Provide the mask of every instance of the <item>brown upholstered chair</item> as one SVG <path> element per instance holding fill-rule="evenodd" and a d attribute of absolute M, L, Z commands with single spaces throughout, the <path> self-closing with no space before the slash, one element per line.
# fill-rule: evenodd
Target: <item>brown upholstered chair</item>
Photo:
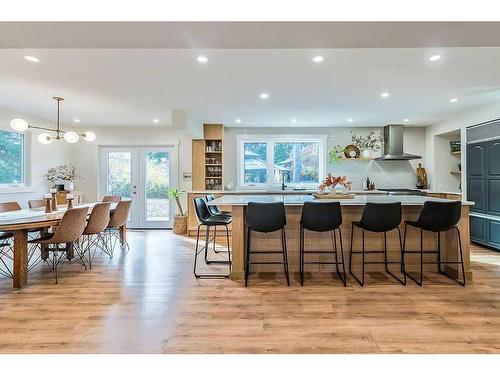
<path fill-rule="evenodd" d="M 28 205 L 30 209 L 39 208 L 45 207 L 46 205 L 46 201 L 42 199 L 37 199 L 39 200 L 28 200 Z"/>
<path fill-rule="evenodd" d="M 104 233 L 108 226 L 110 219 L 110 210 L 111 202 L 96 203 L 93 208 L 82 236 L 82 247 L 84 256 L 87 255 L 87 262 L 91 270 L 92 266 L 92 262 L 97 249 L 99 249 L 109 255 L 110 253 Z"/>
<path fill-rule="evenodd" d="M 33 243 L 46 246 L 45 251 L 52 252 L 52 259 L 48 258 L 46 260 L 58 284 L 58 277 L 59 265 L 65 262 L 65 258 L 69 260 L 74 259 L 87 268 L 79 244 L 76 242 L 84 232 L 88 211 L 88 207 L 81 207 L 67 210 L 61 219 L 55 232 L 31 241 Z"/>
<path fill-rule="evenodd" d="M 120 233 L 120 228 L 126 225 L 128 218 L 132 201 L 130 199 L 125 201 L 120 201 L 112 213 L 106 231 L 108 235 L 108 239 L 110 254 L 110 258 L 112 257 L 116 242 L 116 241 L 120 241 L 120 244 L 129 248 L 128 243 L 125 238 L 121 238 Z"/>
<path fill-rule="evenodd" d="M 102 202 L 112 202 L 116 203 L 121 201 L 121 196 L 113 196 L 107 195 L 103 197 Z"/>

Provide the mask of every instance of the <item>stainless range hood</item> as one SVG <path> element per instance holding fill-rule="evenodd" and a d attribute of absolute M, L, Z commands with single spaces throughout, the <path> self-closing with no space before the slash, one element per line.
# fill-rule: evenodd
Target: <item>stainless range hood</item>
<path fill-rule="evenodd" d="M 377 161 L 404 160 L 408 160 L 421 159 L 421 156 L 409 154 L 403 152 L 403 139 L 404 129 L 403 125 L 390 124 L 384 127 L 384 156 L 374 159 Z"/>

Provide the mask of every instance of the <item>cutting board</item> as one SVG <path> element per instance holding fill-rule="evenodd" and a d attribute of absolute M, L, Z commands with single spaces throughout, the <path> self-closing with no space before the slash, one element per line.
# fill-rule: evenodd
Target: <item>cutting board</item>
<path fill-rule="evenodd" d="M 350 194 L 338 193 L 332 192 L 334 193 L 322 194 L 313 194 L 314 198 L 319 199 L 353 199 L 355 196 L 355 194 Z"/>

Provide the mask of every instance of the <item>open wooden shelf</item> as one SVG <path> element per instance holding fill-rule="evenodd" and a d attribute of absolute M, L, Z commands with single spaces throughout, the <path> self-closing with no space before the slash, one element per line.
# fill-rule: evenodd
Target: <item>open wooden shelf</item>
<path fill-rule="evenodd" d="M 455 152 L 450 152 L 451 155 L 461 155 L 461 151 L 453 151 Z"/>
<path fill-rule="evenodd" d="M 455 175 L 461 175 L 462 172 L 460 171 L 450 171 L 450 174 Z"/>
<path fill-rule="evenodd" d="M 340 160 L 345 161 L 371 161 L 377 159 L 375 158 L 365 158 L 361 157 L 357 158 L 351 158 L 341 157 Z"/>
<path fill-rule="evenodd" d="M 223 124 L 203 124 L 203 139 L 192 140 L 192 190 L 223 190 L 223 150 L 224 128 Z M 209 177 L 210 172 L 219 175 L 216 177 Z M 212 179 L 212 184 L 209 183 Z"/>

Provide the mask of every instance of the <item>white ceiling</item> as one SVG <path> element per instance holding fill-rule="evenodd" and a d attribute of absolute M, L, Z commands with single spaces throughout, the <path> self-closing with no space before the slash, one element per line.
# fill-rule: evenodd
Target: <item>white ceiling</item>
<path fill-rule="evenodd" d="M 160 125 L 170 122 L 171 110 L 184 110 L 204 122 L 215 122 L 233 126 L 378 126 L 390 123 L 401 123 L 404 118 L 411 118 L 411 125 L 426 125 L 465 111 L 500 101 L 500 48 L 494 47 L 469 48 L 315 49 L 214 49 L 208 50 L 176 49 L 0 49 L 0 107 L 49 121 L 55 119 L 55 104 L 50 97 L 65 96 L 62 106 L 62 122 L 68 124 L 75 118 L 81 118 L 80 126 L 135 125 L 153 125 L 153 118 L 160 118 Z M 431 64 L 427 58 L 434 53 L 440 53 L 443 59 Z M 310 59 L 319 53 L 325 57 L 324 63 L 315 64 Z M 199 64 L 195 59 L 201 53 L 209 58 L 208 64 Z M 23 59 L 24 54 L 40 58 L 40 63 L 31 63 Z M 264 102 L 258 95 L 265 90 L 271 97 Z M 390 92 L 390 98 L 381 99 L 379 94 L 384 91 Z M 456 104 L 448 103 L 451 97 L 460 98 Z M 240 125 L 235 123 L 236 118 L 242 118 Z M 352 124 L 347 122 L 348 117 L 355 120 Z M 290 123 L 292 118 L 298 119 L 295 124 Z"/>

